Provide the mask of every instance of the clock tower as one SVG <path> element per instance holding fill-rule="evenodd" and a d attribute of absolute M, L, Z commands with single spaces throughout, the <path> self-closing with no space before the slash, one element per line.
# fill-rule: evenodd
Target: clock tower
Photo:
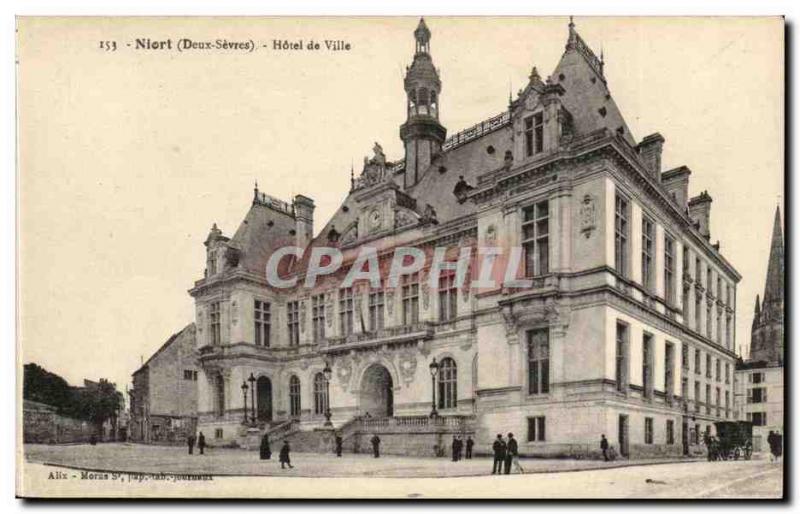
<path fill-rule="evenodd" d="M 400 128 L 400 135 L 405 147 L 405 170 L 403 182 L 404 189 L 414 186 L 421 178 L 429 166 L 433 158 L 440 152 L 446 136 L 446 129 L 439 123 L 439 116 L 441 84 L 438 73 L 432 62 L 430 51 L 430 42 L 431 34 L 423 19 L 421 19 L 414 34 L 416 45 L 415 55 L 411 66 L 407 67 L 404 85 L 407 97 L 407 120 Z"/>

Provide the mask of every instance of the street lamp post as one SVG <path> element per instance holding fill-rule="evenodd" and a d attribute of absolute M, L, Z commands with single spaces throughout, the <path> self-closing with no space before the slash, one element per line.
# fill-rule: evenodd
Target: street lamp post
<path fill-rule="evenodd" d="M 330 400 L 330 390 L 329 386 L 332 375 L 332 370 L 328 362 L 326 360 L 325 364 L 325 368 L 323 370 L 323 374 L 326 380 L 326 409 L 324 414 L 326 419 L 324 426 L 328 427 L 332 427 L 331 419 Z"/>
<path fill-rule="evenodd" d="M 434 358 L 429 367 L 430 372 L 432 380 L 432 409 L 430 415 L 431 419 L 439 415 L 436 408 L 436 378 L 438 374 L 439 369 L 439 365 Z"/>
<path fill-rule="evenodd" d="M 255 384 L 256 380 L 252 372 L 247 380 L 250 382 L 251 394 L 251 406 L 252 404 L 251 413 L 251 422 L 255 425 L 256 419 L 255 395 L 256 391 Z"/>
<path fill-rule="evenodd" d="M 243 420 L 243 424 L 247 424 L 248 420 L 248 413 L 247 396 L 248 386 L 246 382 L 247 381 L 243 381 L 241 388 L 243 396 L 244 414 Z"/>

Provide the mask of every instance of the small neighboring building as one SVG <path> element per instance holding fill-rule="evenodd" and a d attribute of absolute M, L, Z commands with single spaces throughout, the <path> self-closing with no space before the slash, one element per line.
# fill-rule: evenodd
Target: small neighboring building
<path fill-rule="evenodd" d="M 158 443 L 182 442 L 188 434 L 195 431 L 197 416 L 197 379 L 198 373 L 195 361 L 195 324 L 191 323 L 182 330 L 169 338 L 133 375 L 133 388 L 130 392 L 130 419 L 128 426 L 130 440 L 135 442 Z"/>
<path fill-rule="evenodd" d="M 768 451 L 766 440 L 770 431 L 777 431 L 783 435 L 784 385 L 784 247 L 779 208 L 775 216 L 763 303 L 757 295 L 753 323 L 749 358 L 737 364 L 735 387 L 735 397 L 738 418 L 753 422 L 753 446 L 755 451 Z"/>

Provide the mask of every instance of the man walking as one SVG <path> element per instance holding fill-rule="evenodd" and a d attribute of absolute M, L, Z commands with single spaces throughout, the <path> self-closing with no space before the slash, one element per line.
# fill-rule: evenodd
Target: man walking
<path fill-rule="evenodd" d="M 288 465 L 289 469 L 293 468 L 290 461 L 290 447 L 288 441 L 284 439 L 283 445 L 280 451 L 279 456 L 279 460 L 281 464 L 281 469 L 285 469 L 285 465 Z"/>
<path fill-rule="evenodd" d="M 608 451 L 609 445 L 606 437 L 605 434 L 601 434 L 601 438 L 600 447 L 602 451 L 603 457 L 605 462 L 609 461 L 608 455 Z"/>
<path fill-rule="evenodd" d="M 503 471 L 503 465 L 505 458 L 506 444 L 502 437 L 502 434 L 497 434 L 497 437 L 492 446 L 494 456 L 493 469 L 492 474 L 501 474 Z"/>
<path fill-rule="evenodd" d="M 196 440 L 194 435 L 192 432 L 187 438 L 188 450 L 188 454 L 191 455 L 193 454 L 193 451 Z"/>
<path fill-rule="evenodd" d="M 464 444 L 460 436 L 456 436 L 456 461 L 460 461 L 462 459 L 463 445 Z"/>
<path fill-rule="evenodd" d="M 204 455 L 204 450 L 206 446 L 205 436 L 204 435 L 202 431 L 199 432 L 198 441 L 198 448 L 199 450 L 201 455 Z"/>
<path fill-rule="evenodd" d="M 458 443 L 457 438 L 454 434 L 451 445 L 452 461 L 454 462 L 458 460 L 457 457 Z"/>
<path fill-rule="evenodd" d="M 465 458 L 468 459 L 472 459 L 472 450 L 474 445 L 474 441 L 472 440 L 471 436 L 468 436 L 466 443 L 466 447 Z"/>
<path fill-rule="evenodd" d="M 376 434 L 372 437 L 371 442 L 373 449 L 374 458 L 379 458 L 380 454 L 380 439 Z"/>
<path fill-rule="evenodd" d="M 513 462 L 516 471 L 522 473 L 523 471 L 519 463 L 518 456 L 518 446 L 517 441 L 513 438 L 513 433 L 508 433 L 508 439 L 505 460 L 505 474 L 510 474 L 512 465 Z"/>

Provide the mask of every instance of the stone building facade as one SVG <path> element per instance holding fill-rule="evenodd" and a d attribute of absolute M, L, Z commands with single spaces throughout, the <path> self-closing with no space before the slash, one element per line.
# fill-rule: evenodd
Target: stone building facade
<path fill-rule="evenodd" d="M 690 198 L 688 167 L 661 170 L 662 136 L 657 133 L 635 140 L 612 96 L 603 63 L 569 23 L 565 51 L 553 72 L 544 80 L 534 66 L 527 83 L 500 114 L 448 138 L 440 117 L 441 80 L 432 59 L 430 30 L 422 20 L 414 33 L 416 48 L 405 78 L 407 116 L 400 128 L 405 157 L 391 162 L 377 143 L 359 176 L 352 176 L 350 194 L 315 236 L 313 200 L 301 195 L 286 203 L 257 190 L 243 222 L 230 238 L 214 225 L 206 241 L 206 272 L 189 291 L 196 303 L 199 427 L 220 444 L 240 437 L 248 408 L 256 418 L 255 429 L 299 436 L 324 428 L 328 406 L 332 424 L 349 439 L 377 432 L 399 452 L 441 449 L 443 433 L 473 434 L 478 452 L 487 452 L 496 433 L 515 432 L 524 455 L 597 455 L 601 433 L 626 457 L 677 454 L 691 451 L 700 432 L 716 420 L 732 418 L 736 291 L 740 276 L 710 239 L 711 198 L 707 191 Z M 376 248 L 379 269 L 390 268 L 393 248 L 416 247 L 430 257 L 443 247 L 445 262 L 455 262 L 464 248 L 472 250 L 467 275 L 474 279 L 511 270 L 505 278 L 531 281 L 523 287 L 502 279 L 496 286 L 458 285 L 450 272 L 431 285 L 434 258 L 396 285 L 363 281 L 342 288 L 342 278 L 366 246 Z M 343 271 L 320 278 L 314 288 L 270 286 L 265 270 L 271 256 L 288 245 L 305 249 L 301 256 L 281 260 L 280 276 L 304 280 L 311 271 L 316 248 L 335 247 L 343 254 Z M 255 394 L 255 408 L 246 405 L 241 386 L 251 384 Z M 496 258 L 485 259 L 485 248 L 500 249 Z"/>
<path fill-rule="evenodd" d="M 784 406 L 784 292 L 785 285 L 784 270 L 784 247 L 781 223 L 780 210 L 776 209 L 770 247 L 770 254 L 763 300 L 757 296 L 755 306 L 749 359 L 738 363 L 736 373 L 737 418 L 753 422 L 753 446 L 755 451 L 768 451 L 767 436 L 771 430 L 783 434 Z"/>
<path fill-rule="evenodd" d="M 187 435 L 195 432 L 197 419 L 197 387 L 199 372 L 196 361 L 196 330 L 193 322 L 169 338 L 133 375 L 133 389 L 129 391 L 130 403 L 129 437 L 132 441 L 150 443 L 183 443 Z"/>

